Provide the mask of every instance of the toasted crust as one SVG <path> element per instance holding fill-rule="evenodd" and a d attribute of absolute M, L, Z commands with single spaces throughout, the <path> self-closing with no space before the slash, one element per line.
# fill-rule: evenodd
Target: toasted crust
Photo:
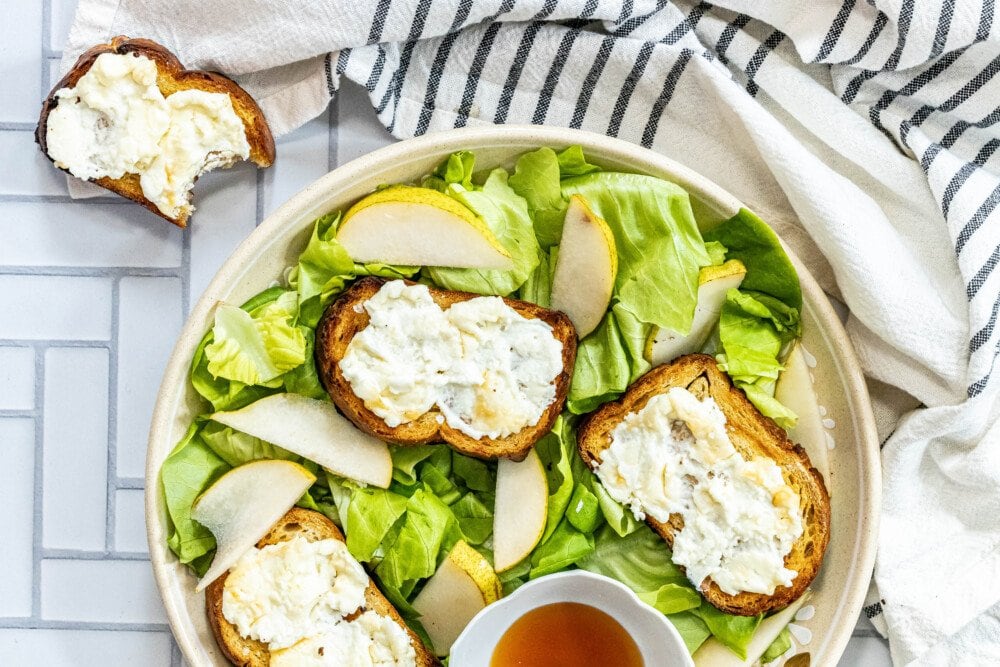
<path fill-rule="evenodd" d="M 363 308 L 356 308 L 374 295 L 386 281 L 380 278 L 369 277 L 359 280 L 328 307 L 316 330 L 316 362 L 321 381 L 337 407 L 360 429 L 383 440 L 401 445 L 418 445 L 439 442 L 445 442 L 461 453 L 481 459 L 508 458 L 517 461 L 523 460 L 536 442 L 549 431 L 562 409 L 568 392 L 576 354 L 576 332 L 567 316 L 557 311 L 549 310 L 527 302 L 504 298 L 504 302 L 525 318 L 543 320 L 552 327 L 554 336 L 562 343 L 562 370 L 555 380 L 556 396 L 535 425 L 501 439 L 482 438 L 477 440 L 445 423 L 438 424 L 439 411 L 433 410 L 410 422 L 391 428 L 378 416 L 366 408 L 362 400 L 357 397 L 338 367 L 352 338 L 368 325 L 369 317 Z M 443 308 L 481 295 L 430 288 L 431 297 Z"/>
<path fill-rule="evenodd" d="M 230 661 L 240 667 L 267 667 L 270 663 L 270 653 L 267 645 L 259 641 L 242 637 L 234 626 L 222 614 L 222 598 L 227 572 L 206 587 L 206 609 L 209 621 L 219 646 Z M 291 509 L 257 544 L 257 548 L 286 541 L 301 535 L 310 541 L 329 539 L 345 540 L 343 535 L 336 525 L 321 513 L 296 507 Z M 377 588 L 371 580 L 365 592 L 366 608 L 393 620 L 406 630 L 410 637 L 410 641 L 416 652 L 416 666 L 421 667 L 439 666 L 440 662 L 407 625 L 397 611 Z M 347 616 L 350 621 L 357 614 Z"/>
<path fill-rule="evenodd" d="M 133 39 L 123 36 L 116 36 L 108 43 L 95 46 L 83 53 L 72 68 L 53 88 L 43 103 L 35 136 L 36 142 L 48 158 L 47 137 L 47 121 L 49 113 L 57 106 L 56 92 L 62 88 L 73 87 L 89 70 L 99 56 L 105 53 L 125 54 L 132 53 L 147 57 L 155 62 L 158 70 L 157 84 L 164 96 L 183 90 L 195 89 L 204 91 L 229 94 L 234 110 L 243 122 L 250 151 L 250 160 L 262 168 L 270 167 L 275 157 L 274 140 L 263 113 L 252 97 L 235 82 L 221 74 L 200 70 L 186 70 L 174 54 L 158 43 L 145 39 Z M 184 210 L 177 219 L 168 217 L 143 195 L 138 174 L 129 173 L 118 179 L 103 177 L 92 182 L 139 204 L 180 227 L 185 227 L 189 213 Z"/>
<path fill-rule="evenodd" d="M 718 367 L 712 356 L 691 354 L 654 368 L 631 385 L 620 401 L 606 404 L 585 418 L 578 430 L 578 450 L 583 459 L 593 470 L 600 464 L 603 451 L 610 446 L 612 430 L 629 414 L 642 409 L 649 399 L 674 387 L 685 387 L 700 398 L 711 395 L 727 418 L 726 429 L 736 449 L 745 457 L 765 456 L 775 461 L 781 468 L 785 481 L 799 494 L 804 523 L 803 535 L 796 541 L 785 559 L 785 567 L 799 572 L 790 587 L 778 587 L 772 595 L 742 592 L 736 595 L 727 595 L 709 578 L 701 585 L 701 592 L 710 604 L 727 613 L 750 616 L 783 608 L 801 596 L 816 575 L 821 564 L 830 537 L 830 507 L 829 496 L 821 475 L 811 464 L 804 450 L 789 440 L 785 432 L 771 419 L 762 415 Z M 674 534 L 683 528 L 683 517 L 674 514 L 666 524 L 647 517 L 646 523 L 672 547 Z"/>

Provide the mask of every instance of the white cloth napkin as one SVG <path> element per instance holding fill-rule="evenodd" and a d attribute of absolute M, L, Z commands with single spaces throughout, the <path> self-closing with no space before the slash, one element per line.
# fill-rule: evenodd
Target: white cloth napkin
<path fill-rule="evenodd" d="M 681 0 L 322 0 L 295 2 L 288 0 L 81 0 L 64 61 L 66 67 L 84 48 L 118 34 L 149 37 L 173 49 L 188 66 L 221 70 L 235 77 L 258 99 L 278 135 L 322 112 L 345 77 L 366 87 L 381 120 L 398 138 L 479 123 L 545 123 L 590 129 L 645 145 L 688 165 L 722 185 L 767 219 L 803 258 L 828 292 L 850 307 L 847 328 L 870 379 L 884 435 L 884 503 L 876 573 L 894 661 L 981 664 L 1000 663 L 1000 370 L 994 371 L 1000 344 L 1000 211 L 1000 107 L 1000 34 L 992 0 L 811 0 L 721 0 L 712 5 Z M 900 412 L 922 404 L 897 423 Z"/>

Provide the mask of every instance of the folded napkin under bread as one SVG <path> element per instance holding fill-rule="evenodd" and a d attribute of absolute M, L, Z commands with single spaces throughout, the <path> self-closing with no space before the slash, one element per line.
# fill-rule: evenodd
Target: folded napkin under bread
<path fill-rule="evenodd" d="M 875 578 L 881 599 L 868 613 L 886 622 L 895 663 L 990 664 L 1000 663 L 1000 369 L 995 369 L 1000 343 L 1000 130 L 1000 29 L 992 0 L 848 0 L 778 1 L 722 0 L 711 5 L 678 0 L 399 0 L 294 2 L 287 0 L 81 0 L 63 64 L 67 68 L 84 48 L 118 34 L 149 37 L 173 49 L 185 64 L 232 74 L 257 98 L 277 134 L 288 132 L 323 111 L 345 77 L 365 87 L 382 122 L 399 138 L 457 126 L 491 123 L 542 123 L 584 128 L 642 144 L 696 169 L 734 194 L 774 226 L 830 293 L 850 308 L 846 325 L 870 382 L 883 440 L 884 500 Z"/>

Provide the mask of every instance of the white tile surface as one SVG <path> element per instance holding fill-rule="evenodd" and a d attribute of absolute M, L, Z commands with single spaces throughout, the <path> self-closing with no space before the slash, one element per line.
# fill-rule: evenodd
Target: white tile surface
<path fill-rule="evenodd" d="M 3 19 L 0 23 L 0 82 L 0 122 L 36 122 L 41 96 L 41 51 L 39 47 L 39 36 L 41 32 L 43 2 L 17 0 L 3 3 Z"/>
<path fill-rule="evenodd" d="M 0 310 L 4 315 L 0 320 L 0 339 L 58 340 L 107 340 L 111 330 L 112 283 L 108 278 L 64 276 L 0 275 Z"/>
<path fill-rule="evenodd" d="M 180 229 L 143 208 L 126 203 L 99 203 L 87 201 L 68 203 L 49 203 L 44 206 L 29 202 L 12 202 L 4 205 L 4 214 L 0 219 L 0 237 L 5 240 L 0 246 L 0 264 L 30 266 L 76 266 L 91 267 L 114 266 L 174 267 L 181 263 L 182 233 Z"/>
<path fill-rule="evenodd" d="M 116 491 L 115 498 L 115 540 L 114 547 L 118 552 L 141 553 L 148 553 L 148 546 L 145 529 L 144 508 L 144 494 L 142 490 L 125 489 Z"/>
<path fill-rule="evenodd" d="M 320 148 L 327 144 L 329 133 L 329 114 L 325 113 L 282 139 L 277 147 L 278 157 L 272 167 L 263 172 L 264 193 L 263 210 L 265 217 L 306 185 L 327 173 L 329 165 L 329 156 Z"/>
<path fill-rule="evenodd" d="M 104 550 L 107 501 L 108 395 L 108 350 L 81 348 L 50 348 L 45 355 L 45 390 L 43 452 L 43 545 L 47 548 L 76 549 L 99 551 Z"/>
<path fill-rule="evenodd" d="M 197 208 L 191 221 L 191 263 L 190 296 L 192 306 L 225 260 L 242 240 L 256 228 L 257 216 L 256 168 L 246 164 L 240 164 L 229 170 L 209 173 L 196 184 L 195 201 Z"/>
<path fill-rule="evenodd" d="M 375 115 L 366 91 L 361 87 L 345 79 L 337 102 L 336 155 L 337 163 L 342 164 L 396 141 L 390 135 Z"/>
<path fill-rule="evenodd" d="M 164 369 L 182 324 L 182 282 L 174 278 L 127 277 L 121 280 L 119 290 L 117 427 L 117 473 L 119 477 L 142 477 L 144 473 L 146 446 L 150 420 Z"/>
<path fill-rule="evenodd" d="M 77 4 L 77 0 L 51 0 L 51 20 L 49 40 L 49 46 L 54 51 L 61 51 L 68 35 L 70 29 Z"/>
<path fill-rule="evenodd" d="M 102 631 L 33 629 L 29 630 L 0 630 L 0 665 L 43 665 L 47 667 L 93 666 L 97 665 L 165 667 L 170 664 L 170 634 L 164 632 Z"/>
<path fill-rule="evenodd" d="M 0 455 L 4 463 L 0 466 L 0 531 L 3 543 L 0 554 L 0 617 L 30 617 L 32 610 L 32 579 L 33 561 L 32 538 L 33 514 L 35 434 L 33 420 L 22 418 L 0 418 Z M 0 664 L 10 664 L 3 661 L 0 652 Z"/>
<path fill-rule="evenodd" d="M 34 141 L 34 132 L 29 130 L 0 132 L 0 155 L 6 156 L 0 162 L 0 194 L 33 195 L 67 195 L 65 178 L 44 155 Z"/>
<path fill-rule="evenodd" d="M 42 619 L 66 621 L 96 621 L 116 623 L 165 623 L 166 619 L 155 585 L 148 561 L 82 560 L 58 560 L 42 560 L 41 569 L 42 590 L 41 601 Z"/>
<path fill-rule="evenodd" d="M 34 398 L 35 384 L 34 369 L 35 359 L 33 349 L 26 347 L 0 347 L 0 409 L 15 410 L 30 410 L 34 405 Z"/>

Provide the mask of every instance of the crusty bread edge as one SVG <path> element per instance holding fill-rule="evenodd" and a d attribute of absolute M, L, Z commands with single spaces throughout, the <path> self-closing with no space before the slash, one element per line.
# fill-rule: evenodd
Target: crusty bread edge
<path fill-rule="evenodd" d="M 725 400 L 736 405 L 724 405 L 725 401 L 717 401 L 729 420 L 734 411 L 741 415 L 750 415 L 772 443 L 783 451 L 787 459 L 777 462 L 790 476 L 793 471 L 800 473 L 802 484 L 809 484 L 811 493 L 816 499 L 812 523 L 818 543 L 813 545 L 815 557 L 806 562 L 807 567 L 799 569 L 790 587 L 778 587 L 773 595 L 741 592 L 735 595 L 727 595 L 711 580 L 704 581 L 700 592 L 712 605 L 727 613 L 750 616 L 781 609 L 800 597 L 817 576 L 829 542 L 831 511 L 828 491 L 821 475 L 811 463 L 804 449 L 790 440 L 784 430 L 771 419 L 761 414 L 708 355 L 686 355 L 651 370 L 634 382 L 619 400 L 605 404 L 585 417 L 578 428 L 578 452 L 590 468 L 595 469 L 600 462 L 600 452 L 610 444 L 610 430 L 628 414 L 641 408 L 649 398 L 670 386 L 686 387 L 702 376 L 707 376 L 712 395 L 725 390 Z M 646 523 L 671 545 L 674 532 L 682 527 L 682 519 L 676 515 L 665 525 L 647 516 Z M 809 537 L 808 525 L 799 541 Z"/>
<path fill-rule="evenodd" d="M 222 612 L 223 593 L 228 571 L 211 583 L 206 589 L 206 611 L 211 628 L 222 651 L 233 664 L 242 667 L 266 667 L 269 663 L 269 650 L 264 643 L 241 636 L 235 626 L 227 621 Z M 283 527 L 293 524 L 310 527 L 313 531 L 330 539 L 344 540 L 344 536 L 337 526 L 324 515 L 315 511 L 294 507 L 280 519 L 270 531 L 256 544 L 258 548 L 284 541 Z M 440 662 L 411 629 L 395 608 L 376 587 L 373 581 L 369 580 L 369 584 L 365 591 L 365 608 L 374 611 L 380 615 L 389 617 L 406 631 L 415 650 L 417 667 L 430 667 L 439 666 Z M 252 659 L 244 659 L 237 655 L 241 648 L 246 646 Z M 346 617 L 350 620 L 357 616 L 358 612 Z"/>
<path fill-rule="evenodd" d="M 317 327 L 315 353 L 318 372 L 324 387 L 337 407 L 360 429 L 378 438 L 401 445 L 413 445 L 444 442 L 464 454 L 483 459 L 508 458 L 515 461 L 523 460 L 535 443 L 549 431 L 562 410 L 569 391 L 576 354 L 576 332 L 567 315 L 525 301 L 503 298 L 505 303 L 526 318 L 541 319 L 552 327 L 554 337 L 562 344 L 562 370 L 555 380 L 555 398 L 542 414 L 537 423 L 505 438 L 497 439 L 486 438 L 474 439 L 462 432 L 436 420 L 438 412 L 434 410 L 409 423 L 391 428 L 356 396 L 340 370 L 339 363 L 350 339 L 368 324 L 367 314 L 356 309 L 379 290 L 388 281 L 375 277 L 365 277 L 355 282 L 328 307 Z M 428 287 L 432 296 L 439 305 L 447 305 L 483 296 L 466 292 L 444 290 Z"/>
<path fill-rule="evenodd" d="M 62 88 L 73 87 L 89 70 L 98 57 L 105 53 L 127 54 L 134 53 L 150 58 L 158 67 L 158 84 L 168 77 L 182 89 L 194 88 L 228 94 L 234 100 L 234 108 L 242 120 L 250 149 L 250 160 L 262 168 L 270 167 L 276 157 L 274 139 L 265 117 L 254 99 L 240 86 L 222 74 L 199 70 L 187 70 L 172 52 L 152 40 L 122 36 L 115 36 L 109 43 L 96 45 L 83 53 L 70 70 L 52 89 L 43 102 L 34 138 L 44 154 L 52 161 L 47 149 L 47 121 L 49 113 L 58 103 L 55 93 Z M 159 210 L 155 204 L 143 196 L 138 174 L 128 173 L 119 180 L 106 177 L 90 181 L 143 206 L 159 216 L 182 228 L 186 226 L 188 214 L 184 211 L 179 218 L 171 218 Z"/>

